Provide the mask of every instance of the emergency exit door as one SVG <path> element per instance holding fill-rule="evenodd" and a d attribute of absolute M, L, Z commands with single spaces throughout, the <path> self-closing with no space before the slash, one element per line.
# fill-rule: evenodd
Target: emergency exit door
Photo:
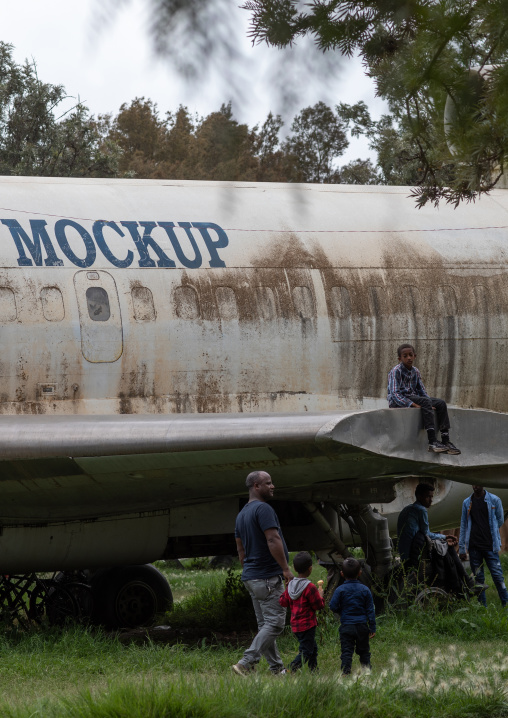
<path fill-rule="evenodd" d="M 117 289 L 114 279 L 107 271 L 87 271 L 78 271 L 74 276 L 74 283 L 79 311 L 82 353 L 86 360 L 93 363 L 108 362 L 116 362 L 123 353 L 123 337 L 121 315 Z"/>

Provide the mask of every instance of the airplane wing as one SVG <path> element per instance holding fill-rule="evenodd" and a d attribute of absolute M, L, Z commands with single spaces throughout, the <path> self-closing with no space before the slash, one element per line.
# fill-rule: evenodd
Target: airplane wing
<path fill-rule="evenodd" d="M 393 498 L 393 484 L 406 475 L 441 478 L 493 487 L 507 487 L 508 449 L 505 439 L 508 428 L 508 415 L 494 412 L 451 408 L 452 439 L 462 450 L 460 457 L 429 453 L 420 413 L 409 409 L 290 414 L 233 414 L 74 416 L 0 416 L 0 521 L 3 526 L 28 522 L 82 520 L 102 516 L 149 511 L 246 495 L 245 476 L 257 468 L 271 472 L 279 499 L 349 503 L 388 502 Z"/>

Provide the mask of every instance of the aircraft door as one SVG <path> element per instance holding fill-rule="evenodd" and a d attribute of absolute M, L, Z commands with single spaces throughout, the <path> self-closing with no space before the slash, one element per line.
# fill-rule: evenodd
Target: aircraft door
<path fill-rule="evenodd" d="M 108 362 L 116 362 L 123 353 L 123 337 L 121 315 L 117 289 L 114 279 L 107 271 L 78 271 L 74 276 L 74 282 L 79 312 L 81 336 L 81 346 L 83 355 L 86 360 L 93 363 Z"/>

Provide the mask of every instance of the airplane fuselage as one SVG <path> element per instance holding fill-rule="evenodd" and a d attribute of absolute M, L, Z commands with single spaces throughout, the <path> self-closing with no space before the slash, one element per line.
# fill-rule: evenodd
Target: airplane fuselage
<path fill-rule="evenodd" d="M 0 551 L 7 571 L 92 566 L 148 561 L 165 556 L 220 552 L 230 546 L 233 521 L 245 493 L 244 476 L 253 469 L 269 467 L 284 501 L 381 504 L 387 513 L 396 493 L 394 486 L 411 472 L 444 480 L 435 497 L 459 496 L 446 487 L 447 461 L 435 471 L 421 446 L 410 455 L 389 456 L 384 464 L 368 463 L 360 443 L 338 449 L 323 428 L 332 414 L 345 421 L 344 412 L 386 408 L 386 377 L 401 342 L 415 343 L 419 367 L 429 392 L 456 406 L 505 412 L 507 408 L 508 289 L 505 278 L 508 259 L 508 193 L 498 191 L 474 205 L 415 210 L 407 188 L 120 180 L 79 180 L 3 177 L 0 216 L 0 419 L 0 493 Z M 148 416 L 161 418 L 162 433 L 154 450 Z M 475 465 L 473 457 L 463 457 L 465 483 Z M 262 439 L 252 444 L 257 418 L 265 424 Z M 414 431 L 409 440 L 420 441 L 417 418 L 413 415 Z M 139 421 L 121 423 L 122 414 L 139 417 Z M 217 445 L 222 432 L 236 440 Z M 135 457 L 123 435 L 140 449 Z M 502 484 L 503 458 L 495 479 Z M 294 541 L 308 540 L 298 528 Z M 385 434 L 380 444 L 389 447 L 391 437 Z M 181 426 L 171 420 L 185 414 Z M 212 420 L 224 415 L 224 425 Z"/>
<path fill-rule="evenodd" d="M 386 406 L 386 373 L 397 362 L 396 348 L 401 341 L 415 342 L 420 370 L 431 393 L 455 405 L 504 411 L 508 405 L 505 378 L 507 370 L 508 292 L 505 279 L 508 196 L 501 191 L 473 206 L 415 211 L 405 188 L 363 188 L 342 186 L 218 185 L 212 183 L 54 180 L 3 177 L 0 217 L 0 322 L 2 337 L 0 413 L 82 414 L 324 411 Z"/>

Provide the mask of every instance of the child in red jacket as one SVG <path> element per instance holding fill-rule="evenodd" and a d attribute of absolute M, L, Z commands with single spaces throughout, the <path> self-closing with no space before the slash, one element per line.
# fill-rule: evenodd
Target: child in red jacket
<path fill-rule="evenodd" d="M 308 664 L 309 669 L 313 671 L 317 669 L 317 657 L 318 649 L 315 637 L 317 624 L 316 611 L 324 608 L 323 589 L 315 586 L 308 578 L 312 571 L 312 556 L 306 552 L 300 552 L 294 558 L 293 565 L 299 577 L 291 580 L 283 594 L 279 599 L 280 606 L 291 608 L 291 622 L 292 630 L 299 642 L 299 653 L 291 663 L 290 668 L 293 673 L 302 667 L 302 662 Z"/>

